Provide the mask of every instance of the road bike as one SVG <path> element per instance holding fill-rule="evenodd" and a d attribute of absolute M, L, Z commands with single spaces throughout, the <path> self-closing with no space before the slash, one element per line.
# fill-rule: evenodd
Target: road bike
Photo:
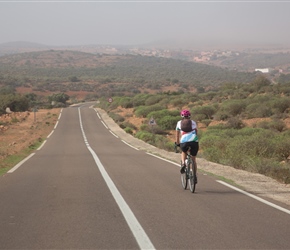
<path fill-rule="evenodd" d="M 189 147 L 185 161 L 185 165 L 186 165 L 184 173 L 181 173 L 181 183 L 184 190 L 186 190 L 189 182 L 189 187 L 191 192 L 194 193 L 195 191 L 196 186 L 197 182 L 196 175 L 196 171 L 194 165 L 194 161 L 193 163 L 192 158 L 190 152 L 190 147 Z M 181 147 L 179 146 L 181 145 L 175 144 L 175 152 L 178 153 L 177 147 Z"/>

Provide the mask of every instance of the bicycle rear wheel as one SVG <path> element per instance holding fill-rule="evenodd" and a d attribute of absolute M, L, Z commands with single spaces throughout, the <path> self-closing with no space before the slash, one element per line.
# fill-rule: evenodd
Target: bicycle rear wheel
<path fill-rule="evenodd" d="M 187 173 L 187 168 L 186 168 L 184 173 L 182 174 L 181 175 L 181 182 L 183 189 L 187 189 L 188 182 Z"/>
<path fill-rule="evenodd" d="M 196 184 L 193 171 L 191 168 L 189 174 L 189 180 L 190 190 L 193 194 L 195 192 L 195 188 Z"/>

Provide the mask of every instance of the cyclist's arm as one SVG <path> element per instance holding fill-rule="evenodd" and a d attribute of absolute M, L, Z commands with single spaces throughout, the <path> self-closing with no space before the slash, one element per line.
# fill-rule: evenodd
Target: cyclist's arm
<path fill-rule="evenodd" d="M 179 144 L 180 144 L 180 131 L 178 130 L 176 130 L 176 143 Z"/>

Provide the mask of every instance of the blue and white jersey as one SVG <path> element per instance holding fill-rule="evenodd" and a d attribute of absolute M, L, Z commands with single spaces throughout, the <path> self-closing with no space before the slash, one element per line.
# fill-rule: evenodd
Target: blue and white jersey
<path fill-rule="evenodd" d="M 198 142 L 197 129 L 197 125 L 195 121 L 191 120 L 192 122 L 192 127 L 193 131 L 189 132 L 185 132 L 181 130 L 181 121 L 182 120 L 178 121 L 176 126 L 176 130 L 181 132 L 180 144 L 181 143 L 190 142 L 195 141 L 193 142 Z"/>

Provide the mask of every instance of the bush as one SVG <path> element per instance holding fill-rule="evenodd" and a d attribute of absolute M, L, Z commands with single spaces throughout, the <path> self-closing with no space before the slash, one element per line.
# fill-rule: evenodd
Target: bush
<path fill-rule="evenodd" d="M 239 130 L 233 129 L 222 129 L 217 127 L 213 128 L 210 128 L 205 132 L 200 140 L 200 146 L 203 150 L 203 154 L 205 158 L 211 161 L 232 166 L 236 168 L 259 173 L 269 176 L 285 183 L 289 181 L 290 183 L 289 164 L 285 163 L 285 167 L 278 162 L 287 162 L 286 161 L 290 154 L 289 147 L 290 149 L 290 143 L 289 136 L 290 132 L 286 131 L 282 134 L 269 130 L 258 128 L 244 128 Z M 282 175 L 283 172 L 284 178 Z"/>
<path fill-rule="evenodd" d="M 137 130 L 137 127 L 133 124 L 129 122 L 125 122 L 127 121 L 123 122 L 120 124 L 120 127 L 125 128 L 129 128 L 133 130 Z"/>
<path fill-rule="evenodd" d="M 109 116 L 117 123 L 123 122 L 125 119 L 125 118 L 118 114 L 111 112 L 110 111 Z"/>
<path fill-rule="evenodd" d="M 216 113 L 217 109 L 215 106 L 210 105 L 206 105 L 204 106 L 196 107 L 191 110 L 194 117 L 196 117 L 198 115 L 203 115 L 203 117 L 208 119 L 212 119 L 214 114 Z"/>
<path fill-rule="evenodd" d="M 227 129 L 228 128 L 240 129 L 244 127 L 245 127 L 244 123 L 237 117 L 230 117 L 226 124 Z"/>
<path fill-rule="evenodd" d="M 147 106 L 150 106 L 158 103 L 165 98 L 167 98 L 161 95 L 153 95 L 149 97 L 148 97 L 145 102 L 146 107 Z"/>
<path fill-rule="evenodd" d="M 149 132 L 144 131 L 140 131 L 136 133 L 135 137 L 144 141 L 159 148 L 171 151 L 173 151 L 175 145 L 166 138 L 164 136 L 153 134 Z"/>
<path fill-rule="evenodd" d="M 273 101 L 273 105 L 272 103 L 273 108 L 275 108 L 276 112 L 281 113 L 287 112 L 285 111 L 290 108 L 290 99 L 289 97 L 285 97 L 283 98 L 279 98 Z"/>
<path fill-rule="evenodd" d="M 246 106 L 246 101 L 244 100 L 239 100 L 235 99 L 233 100 L 225 101 L 223 104 L 222 102 L 221 111 L 223 111 L 230 116 L 236 116 L 240 114 L 245 110 Z"/>
<path fill-rule="evenodd" d="M 158 104 L 154 104 L 156 105 L 148 106 L 141 106 L 137 108 L 136 108 L 135 112 L 134 112 L 137 117 L 141 117 L 146 118 L 150 112 L 165 109 L 163 108 L 165 107 Z"/>
<path fill-rule="evenodd" d="M 166 117 L 162 117 L 158 122 L 158 124 L 162 129 L 167 130 L 174 130 L 176 127 L 177 122 L 180 120 L 180 117 L 165 116 Z"/>
<path fill-rule="evenodd" d="M 124 131 L 129 134 L 133 134 L 133 130 L 131 128 L 127 127 L 123 129 L 125 130 Z"/>
<path fill-rule="evenodd" d="M 124 108 L 132 108 L 133 106 L 133 102 L 132 98 L 128 97 L 124 97 L 119 100 L 119 105 Z"/>
<path fill-rule="evenodd" d="M 9 107 L 11 111 L 16 112 L 20 112 L 27 111 L 29 108 L 29 100 L 24 96 L 17 94 L 7 94 L 3 95 L 0 95 L 0 115 L 6 113 L 6 108 Z"/>
<path fill-rule="evenodd" d="M 246 113 L 248 118 L 256 118 L 271 117 L 269 116 L 273 115 L 272 109 L 269 106 L 265 105 L 261 105 L 261 103 L 252 103 L 246 107 L 245 113 Z"/>

